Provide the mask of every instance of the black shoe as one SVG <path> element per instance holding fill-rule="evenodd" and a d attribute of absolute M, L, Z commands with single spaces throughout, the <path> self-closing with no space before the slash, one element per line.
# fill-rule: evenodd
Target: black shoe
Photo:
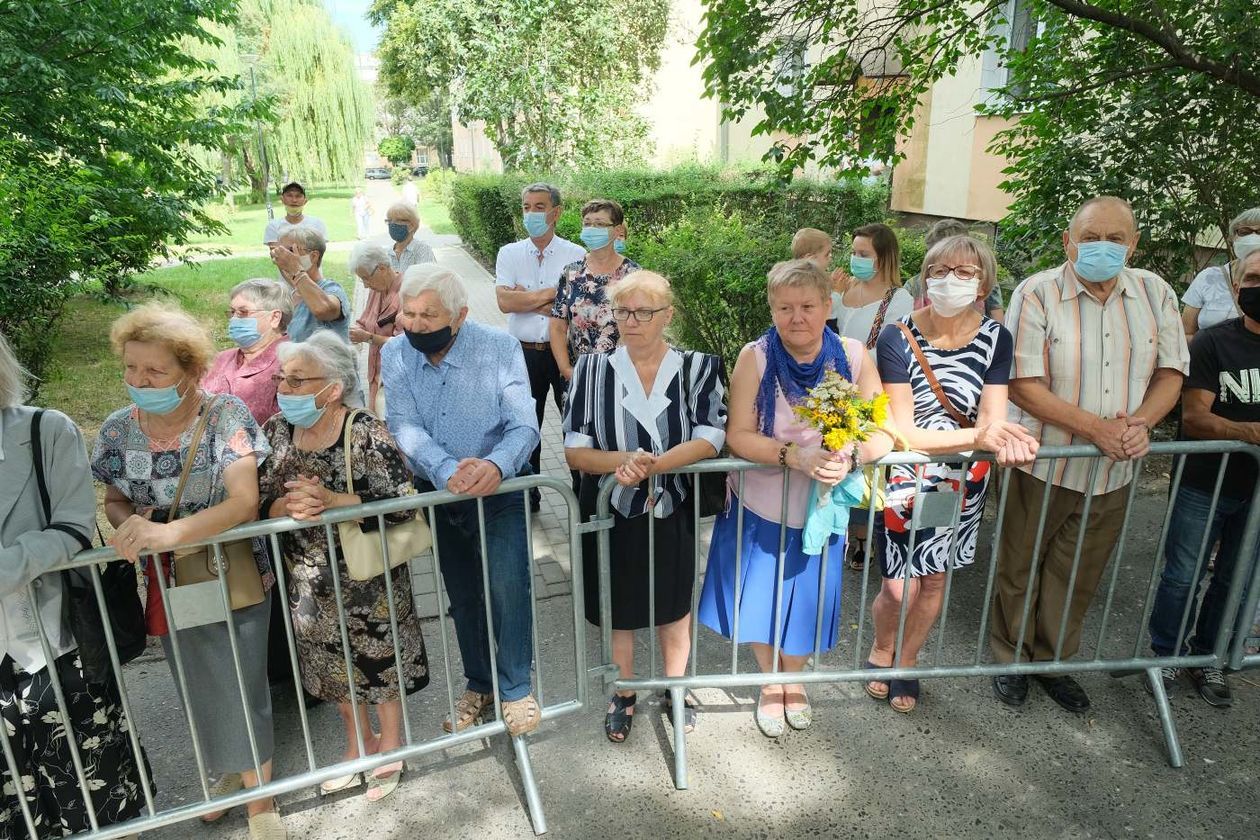
<path fill-rule="evenodd" d="M 1202 698 L 1212 706 L 1220 708 L 1225 708 L 1232 705 L 1232 693 L 1221 669 L 1212 667 L 1201 668 L 1203 669 L 1191 668 L 1184 669 Z"/>
<path fill-rule="evenodd" d="M 1010 706 L 1021 706 L 1027 701 L 1028 687 L 1028 677 L 1023 675 L 999 675 L 992 678 L 993 691 L 997 699 Z"/>
<path fill-rule="evenodd" d="M 529 505 L 531 513 L 536 513 L 540 511 L 540 503 L 541 495 L 539 490 L 535 489 L 530 491 L 529 500 Z"/>
<path fill-rule="evenodd" d="M 1036 675 L 1035 678 L 1051 698 L 1065 710 L 1076 713 L 1083 713 L 1089 710 L 1090 702 L 1087 694 L 1077 681 L 1069 676 L 1058 676 Z"/>
<path fill-rule="evenodd" d="M 1184 669 L 1173 667 L 1164 667 L 1160 669 L 1160 678 L 1166 697 L 1172 698 L 1176 684 L 1183 670 Z M 1150 678 L 1149 677 L 1143 681 L 1148 694 L 1154 694 Z"/>

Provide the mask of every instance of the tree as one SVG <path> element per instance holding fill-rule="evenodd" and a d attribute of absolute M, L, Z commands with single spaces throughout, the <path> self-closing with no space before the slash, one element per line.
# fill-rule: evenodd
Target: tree
<path fill-rule="evenodd" d="M 387 133 L 407 135 L 415 139 L 417 145 L 431 147 L 437 150 L 441 167 L 452 166 L 453 140 L 451 109 L 448 96 L 444 90 L 429 94 L 413 105 L 401 97 L 388 97 L 381 113 L 381 124 Z"/>
<path fill-rule="evenodd" d="M 647 145 L 647 127 L 635 108 L 647 92 L 667 26 L 669 0 L 616 0 L 596 6 L 572 0 L 546 0 L 528 4 L 513 0 L 375 0 L 373 19 L 386 26 L 379 48 L 382 82 L 390 95 L 418 104 L 447 91 L 452 111 L 461 122 L 481 121 L 508 169 L 620 165 L 643 160 Z"/>
<path fill-rule="evenodd" d="M 410 161 L 412 152 L 416 149 L 416 143 L 411 137 L 395 134 L 384 137 L 378 144 L 378 153 L 395 165 L 400 165 Z"/>
<path fill-rule="evenodd" d="M 1195 240 L 1204 229 L 1218 229 L 1231 211 L 1257 203 L 1253 178 L 1260 81 L 1252 61 L 1260 42 L 1249 8 L 1238 0 L 1209 4 L 1184 0 L 877 0 L 709 0 L 698 48 L 710 94 L 721 98 L 731 119 L 762 110 L 755 132 L 780 135 L 771 153 L 787 174 L 808 162 L 843 169 L 853 160 L 881 154 L 913 128 L 917 105 L 934 84 L 991 49 L 1008 69 L 1007 82 L 988 110 L 1017 121 L 992 147 L 1012 160 L 1004 186 L 1014 198 L 1009 229 L 1032 257 L 1050 253 L 1070 210 L 1084 195 L 1110 191 L 1132 198 L 1147 234 L 1146 255 L 1168 274 L 1192 263 Z M 1025 37 L 1009 38 L 1012 23 Z"/>
<path fill-rule="evenodd" d="M 74 4 L 7 0 L 0 15 L 0 121 L 7 127 L 0 152 L 0 239 L 0 287 L 5 288 L 0 328 L 21 333 L 33 322 L 45 326 L 58 312 L 66 291 L 97 280 L 109 290 L 196 234 L 222 229 L 199 209 L 215 190 L 214 175 L 198 162 L 194 148 L 218 149 L 224 137 L 239 130 L 242 113 L 227 107 L 204 108 L 202 95 L 237 90 L 240 83 L 187 53 L 185 42 L 214 43 L 206 25 L 230 23 L 233 3 L 223 0 L 135 3 L 128 0 L 83 0 Z M 24 362 L 38 369 L 45 345 L 17 342 Z"/>

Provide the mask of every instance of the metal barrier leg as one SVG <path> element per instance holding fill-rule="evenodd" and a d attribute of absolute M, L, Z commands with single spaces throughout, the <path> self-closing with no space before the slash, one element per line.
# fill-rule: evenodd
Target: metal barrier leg
<path fill-rule="evenodd" d="M 1170 766 L 1177 768 L 1183 767 L 1184 762 L 1175 723 L 1173 719 L 1167 694 L 1164 689 L 1159 666 L 1146 669 L 1146 677 L 1150 682 L 1156 702 L 1159 716 L 1165 739 Z"/>
<path fill-rule="evenodd" d="M 688 789 L 687 761 L 686 756 L 685 713 L 685 699 L 686 689 L 682 687 L 673 687 L 669 689 L 672 706 L 672 721 L 674 733 L 674 755 L 675 789 L 684 790 Z"/>
<path fill-rule="evenodd" d="M 526 739 L 521 737 L 509 738 L 513 746 L 517 764 L 521 777 L 533 830 L 536 835 L 545 834 L 548 830 L 538 787 L 533 772 Z"/>

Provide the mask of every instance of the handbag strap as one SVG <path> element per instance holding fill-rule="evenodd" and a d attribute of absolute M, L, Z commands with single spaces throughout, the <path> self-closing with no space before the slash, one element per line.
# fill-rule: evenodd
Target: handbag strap
<path fill-rule="evenodd" d="M 921 368 L 925 378 L 941 406 L 962 428 L 971 428 L 975 425 L 970 420 L 960 413 L 945 393 L 918 345 L 918 343 L 910 329 L 905 323 L 898 321 L 897 325 L 905 336 L 910 348 Z"/>
<path fill-rule="evenodd" d="M 355 417 L 360 414 L 366 414 L 365 409 L 350 409 L 346 418 L 343 436 L 343 445 L 346 479 L 345 477 L 346 488 L 345 492 L 350 495 L 354 495 L 351 450 L 351 434 Z"/>
<path fill-rule="evenodd" d="M 92 546 L 90 539 L 68 524 L 51 522 L 52 516 L 50 495 L 47 486 L 43 461 L 42 433 L 41 422 L 46 409 L 36 409 L 32 417 L 30 430 L 33 467 L 45 525 L 44 530 L 56 530 L 65 533 L 75 539 L 84 551 L 90 550 Z"/>
<path fill-rule="evenodd" d="M 885 320 L 887 311 L 892 298 L 897 290 L 896 287 L 890 287 L 883 299 L 877 312 L 870 331 L 866 340 L 865 346 L 868 350 L 874 347 Z"/>
<path fill-rule="evenodd" d="M 215 397 L 203 408 L 203 412 L 196 426 L 190 442 L 189 453 L 185 461 L 168 516 L 168 522 L 173 522 L 179 515 L 179 506 L 185 486 L 190 475 L 192 466 L 196 458 L 196 454 L 214 408 L 220 399 L 221 395 Z"/>

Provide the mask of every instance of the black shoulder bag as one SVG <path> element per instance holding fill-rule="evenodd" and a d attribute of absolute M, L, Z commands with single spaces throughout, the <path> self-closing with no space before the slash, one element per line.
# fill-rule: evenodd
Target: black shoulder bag
<path fill-rule="evenodd" d="M 109 683 L 113 678 L 104 623 L 92 582 L 83 576 L 91 571 L 62 570 L 62 612 L 64 624 L 69 627 L 77 645 L 84 675 L 89 682 Z M 136 659 L 145 649 L 146 633 L 134 566 L 125 559 L 101 564 L 99 576 L 120 665 Z M 32 458 L 46 529 L 58 530 L 73 537 L 85 551 L 92 548 L 91 540 L 70 525 L 51 522 L 52 511 L 43 465 L 41 422 L 44 411 L 40 409 L 32 416 L 31 429 Z"/>

